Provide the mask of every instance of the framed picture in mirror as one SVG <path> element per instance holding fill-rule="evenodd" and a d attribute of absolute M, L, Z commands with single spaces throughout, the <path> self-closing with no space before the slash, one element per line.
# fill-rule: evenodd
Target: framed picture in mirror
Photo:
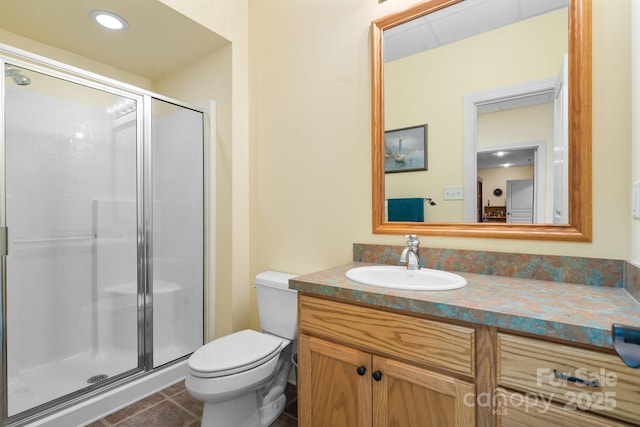
<path fill-rule="evenodd" d="M 427 124 L 422 125 L 409 127 L 385 131 L 384 141 L 385 145 L 384 160 L 384 169 L 385 173 L 407 172 L 414 171 L 427 171 Z"/>

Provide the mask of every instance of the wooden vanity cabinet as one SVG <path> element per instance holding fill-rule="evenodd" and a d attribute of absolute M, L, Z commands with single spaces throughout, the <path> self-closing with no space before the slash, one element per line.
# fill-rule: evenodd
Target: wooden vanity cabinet
<path fill-rule="evenodd" d="M 606 350 L 507 332 L 485 325 L 454 324 L 370 306 L 347 303 L 298 293 L 299 336 L 298 359 L 298 416 L 301 427 L 462 426 L 536 427 L 541 426 L 591 427 L 602 426 L 640 426 L 640 370 L 627 367 L 618 356 Z"/>
<path fill-rule="evenodd" d="M 475 374 L 474 329 L 303 295 L 299 295 L 299 351 L 298 417 L 301 426 L 309 427 L 414 426 L 475 426 L 475 386 L 472 379 Z"/>

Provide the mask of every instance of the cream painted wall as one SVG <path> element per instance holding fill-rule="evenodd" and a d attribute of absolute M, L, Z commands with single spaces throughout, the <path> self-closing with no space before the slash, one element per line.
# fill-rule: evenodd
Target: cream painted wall
<path fill-rule="evenodd" d="M 293 0 L 250 1 L 251 139 L 252 160 L 251 211 L 252 274 L 267 269 L 306 273 L 351 261 L 353 242 L 402 245 L 403 237 L 371 234 L 371 135 L 370 22 L 375 19 L 414 4 L 413 0 L 396 0 L 380 3 L 368 0 L 304 2 Z M 629 56 L 630 0 L 594 0 L 593 39 L 593 160 L 594 237 L 591 243 L 431 237 L 422 237 L 422 246 L 628 259 L 630 255 L 629 191 L 630 163 L 623 160 L 630 157 L 630 61 Z"/>
<path fill-rule="evenodd" d="M 632 11 L 630 17 L 632 29 L 631 54 L 632 66 L 631 70 L 632 82 L 632 145 L 633 149 L 632 162 L 632 174 L 631 178 L 632 182 L 640 181 L 640 3 L 636 1 L 632 3 L 631 7 Z M 631 260 L 640 266 L 640 219 L 631 219 L 632 241 Z"/>
<path fill-rule="evenodd" d="M 479 148 L 485 148 L 540 140 L 552 142 L 553 136 L 553 103 L 547 103 L 528 107 L 483 114 L 479 115 L 477 119 L 477 143 Z"/>

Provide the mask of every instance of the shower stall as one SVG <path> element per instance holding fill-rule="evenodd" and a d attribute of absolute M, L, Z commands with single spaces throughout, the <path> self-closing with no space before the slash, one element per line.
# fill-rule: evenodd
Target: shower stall
<path fill-rule="evenodd" d="M 187 356 L 203 344 L 204 258 L 204 158 L 205 112 L 174 100 L 37 57 L 0 49 L 0 62 L 5 74 L 0 85 L 0 221 L 2 353 L 1 391 L 2 423 L 12 425 L 31 423 L 62 410 L 184 362 Z"/>

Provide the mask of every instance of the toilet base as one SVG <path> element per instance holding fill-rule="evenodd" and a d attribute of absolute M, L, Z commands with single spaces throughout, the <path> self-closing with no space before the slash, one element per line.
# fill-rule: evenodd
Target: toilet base
<path fill-rule="evenodd" d="M 257 398 L 256 393 L 249 393 L 236 397 L 238 398 L 220 402 L 209 402 L 205 403 L 201 422 L 201 427 L 226 426 L 249 427 L 261 427 L 257 405 Z"/>
<path fill-rule="evenodd" d="M 288 344 L 278 357 L 274 375 L 265 383 L 255 385 L 260 388 L 252 391 L 246 390 L 236 397 L 226 400 L 210 401 L 206 395 L 198 393 L 196 385 L 208 384 L 208 380 L 194 384 L 192 376 L 187 377 L 187 389 L 192 396 L 204 401 L 204 405 L 201 426 L 206 427 L 231 426 L 236 427 L 265 427 L 270 425 L 283 413 L 286 403 L 286 398 L 284 391 L 287 383 L 287 379 L 292 367 L 291 356 L 292 344 Z"/>
<path fill-rule="evenodd" d="M 286 403 L 286 396 L 282 394 L 273 401 L 267 405 L 260 408 L 259 411 L 260 426 L 268 426 L 272 424 L 284 411 Z"/>
<path fill-rule="evenodd" d="M 261 408 L 257 407 L 257 397 L 255 393 L 250 393 L 231 400 L 214 403 L 205 403 L 201 421 L 201 427 L 225 426 L 244 427 L 262 427 L 271 425 L 283 412 L 286 404 L 286 396 L 282 394 L 266 406 Z"/>

